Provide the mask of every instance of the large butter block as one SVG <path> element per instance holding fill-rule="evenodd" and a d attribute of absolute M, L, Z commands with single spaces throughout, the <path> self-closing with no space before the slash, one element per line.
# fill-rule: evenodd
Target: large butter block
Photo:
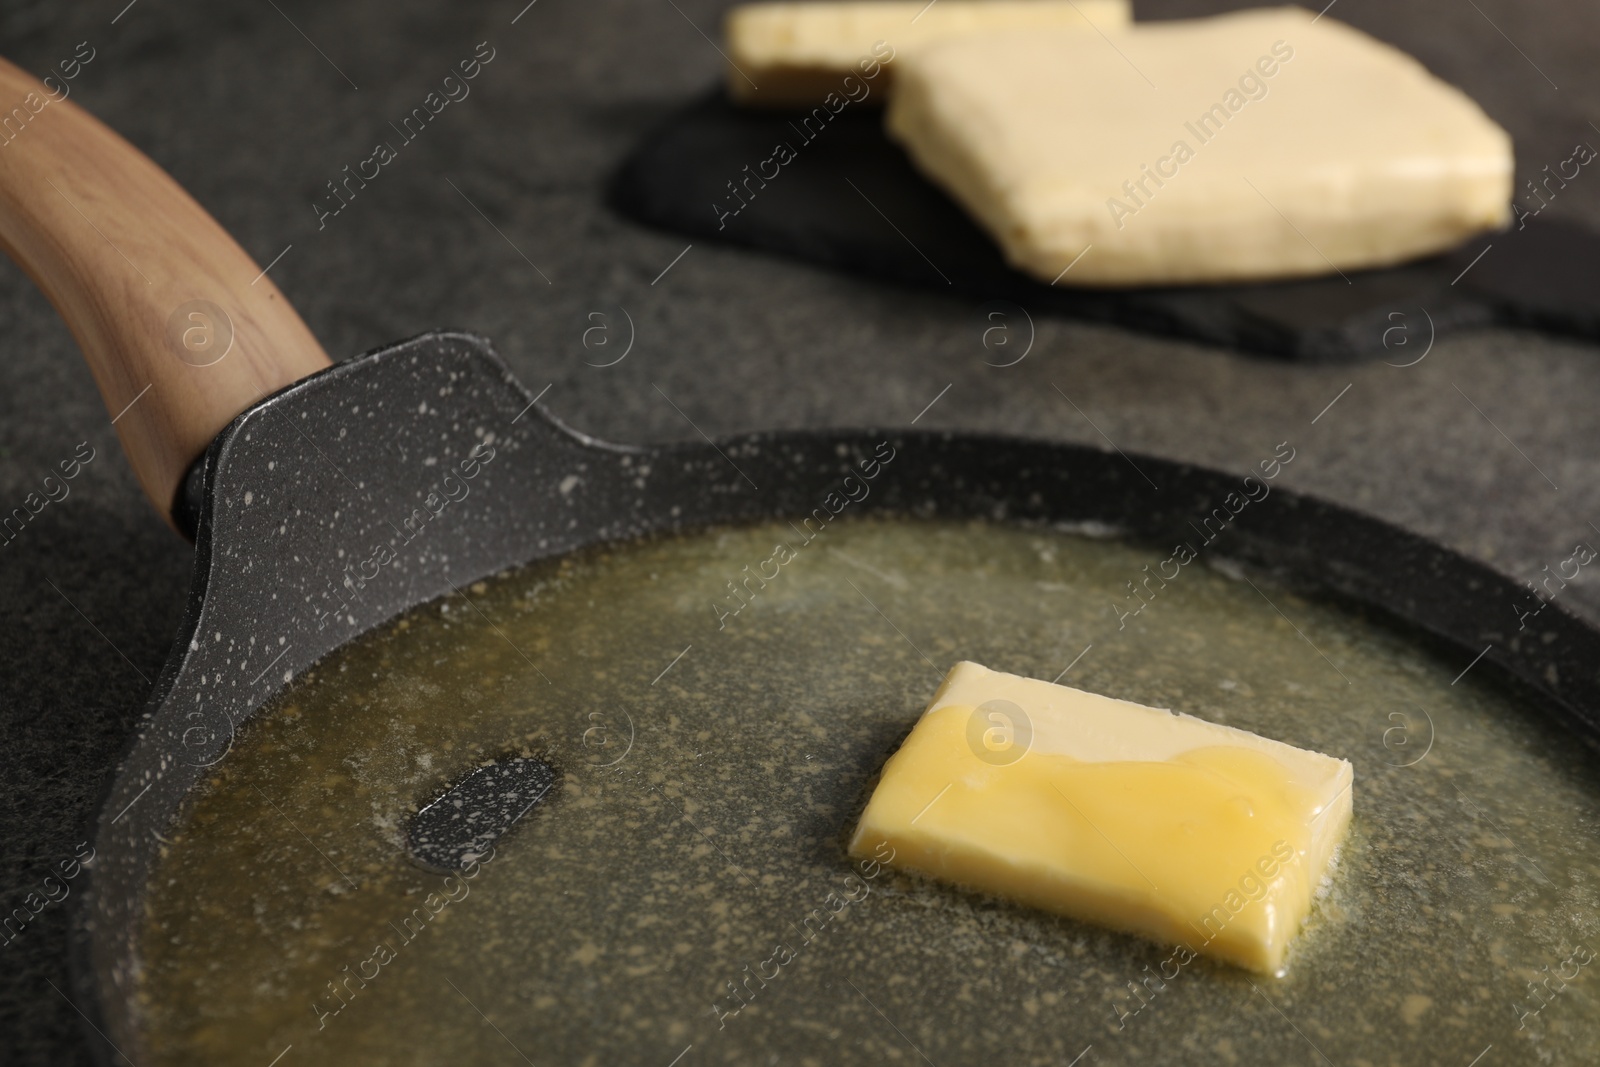
<path fill-rule="evenodd" d="M 1353 773 L 1349 762 L 1192 717 L 962 663 L 951 670 L 913 731 L 886 766 L 851 841 L 851 854 L 870 857 L 885 842 L 892 847 L 895 865 L 1059 913 L 1177 944 L 1263 973 L 1279 973 L 1351 818 Z"/>
<path fill-rule="evenodd" d="M 954 37 L 992 30 L 1085 30 L 1095 26 L 1106 29 L 1126 26 L 1131 19 L 1129 0 L 939 0 L 930 6 L 925 0 L 804 0 L 740 5 L 730 11 L 725 22 L 729 93 L 743 104 L 776 107 L 810 107 L 823 104 L 830 92 L 838 99 L 855 98 L 863 88 L 877 101 L 888 87 L 891 73 L 888 62 L 899 54 Z"/>
<path fill-rule="evenodd" d="M 1334 20 L 1293 8 L 1251 10 L 1205 19 L 1142 24 L 1102 35 L 1055 32 L 994 33 L 938 42 L 902 57 L 887 122 L 922 171 L 949 191 L 995 238 L 1012 264 L 1046 282 L 1085 286 L 1220 282 L 1336 273 L 1387 265 L 1452 248 L 1470 235 L 1508 222 L 1513 170 L 1510 137 L 1471 100 L 1403 53 Z"/>

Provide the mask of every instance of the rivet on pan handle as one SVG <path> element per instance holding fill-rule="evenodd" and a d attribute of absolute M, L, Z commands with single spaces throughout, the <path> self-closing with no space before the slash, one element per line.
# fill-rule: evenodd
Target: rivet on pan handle
<path fill-rule="evenodd" d="M 330 364 L 321 347 L 283 295 L 216 221 L 156 164 L 92 116 L 10 63 L 0 59 L 0 115 L 20 107 L 27 120 L 0 147 L 0 243 L 53 303 L 80 344 L 142 489 L 168 523 L 185 472 L 224 425 L 255 401 Z"/>

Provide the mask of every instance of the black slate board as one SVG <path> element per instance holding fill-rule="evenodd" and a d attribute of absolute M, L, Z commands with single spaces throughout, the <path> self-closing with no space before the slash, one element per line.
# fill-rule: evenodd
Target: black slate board
<path fill-rule="evenodd" d="M 1600 235 L 1569 223 L 1531 220 L 1524 227 L 1473 239 L 1456 252 L 1394 268 L 1283 283 L 1107 290 L 1047 286 L 1006 266 L 999 249 L 956 203 L 916 171 L 903 151 L 883 134 L 881 110 L 846 108 L 824 127 L 800 127 L 805 113 L 740 110 L 718 88 L 675 114 L 627 157 L 609 185 L 610 205 L 630 219 L 676 233 L 771 251 L 881 280 L 1102 322 L 1308 362 L 1328 362 L 1380 357 L 1396 362 L 1412 360 L 1438 332 L 1488 324 L 1520 325 L 1587 338 L 1600 338 Z M 742 185 L 782 143 L 795 155 L 771 180 Z"/>

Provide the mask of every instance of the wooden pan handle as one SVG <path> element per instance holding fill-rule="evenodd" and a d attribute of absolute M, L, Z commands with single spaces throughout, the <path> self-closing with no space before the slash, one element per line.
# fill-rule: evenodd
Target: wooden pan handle
<path fill-rule="evenodd" d="M 169 523 L 185 471 L 230 420 L 261 397 L 329 365 L 326 354 L 287 300 L 219 224 L 164 171 L 126 141 L 63 95 L 69 83 L 54 84 L 54 90 L 0 58 L 0 243 L 53 303 L 80 344 L 136 475 L 150 500 Z"/>

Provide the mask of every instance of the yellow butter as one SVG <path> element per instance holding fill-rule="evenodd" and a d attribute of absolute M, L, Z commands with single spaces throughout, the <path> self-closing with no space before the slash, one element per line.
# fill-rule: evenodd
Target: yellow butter
<path fill-rule="evenodd" d="M 963 663 L 952 669 L 908 739 L 887 764 L 852 839 L 851 854 L 868 857 L 886 841 L 900 866 L 1032 905 L 1192 949 L 1260 972 L 1278 973 L 1351 817 L 1353 771 L 1348 762 L 1187 716 Z"/>
<path fill-rule="evenodd" d="M 742 104 L 775 107 L 810 107 L 824 104 L 830 92 L 840 101 L 857 98 L 881 103 L 890 79 L 887 63 L 902 52 L 955 37 L 994 30 L 1014 30 L 1119 28 L 1132 21 L 1129 0 L 942 0 L 930 5 L 924 0 L 801 0 L 736 5 L 724 22 L 729 94 Z"/>
<path fill-rule="evenodd" d="M 989 231 L 1014 266 L 1045 281 L 1072 287 L 1220 282 L 1327 274 L 1384 266 L 1453 248 L 1469 236 L 1509 222 L 1513 175 L 1512 138 L 1466 95 L 1432 75 L 1417 60 L 1342 23 L 1294 7 L 1233 12 L 1210 18 L 1145 23 L 1097 34 L 1037 30 L 978 34 L 940 41 L 899 58 L 886 126 L 921 170 L 953 196 Z"/>

